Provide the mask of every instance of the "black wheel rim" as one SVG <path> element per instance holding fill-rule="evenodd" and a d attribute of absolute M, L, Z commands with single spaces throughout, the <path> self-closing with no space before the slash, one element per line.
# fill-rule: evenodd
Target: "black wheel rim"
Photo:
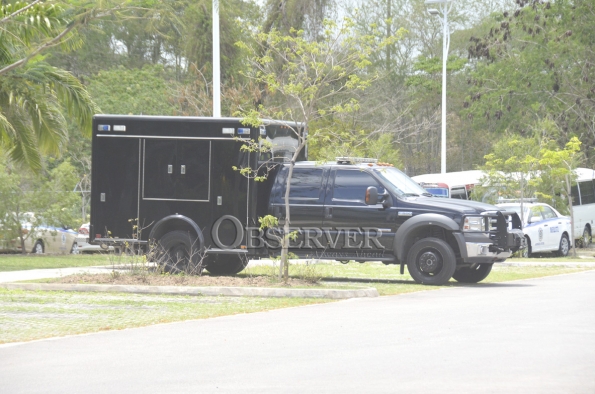
<path fill-rule="evenodd" d="M 442 269 L 443 265 L 443 261 L 442 256 L 439 252 L 434 249 L 423 249 L 418 255 L 416 262 L 416 266 L 421 274 L 426 277 L 432 277 L 440 273 Z"/>

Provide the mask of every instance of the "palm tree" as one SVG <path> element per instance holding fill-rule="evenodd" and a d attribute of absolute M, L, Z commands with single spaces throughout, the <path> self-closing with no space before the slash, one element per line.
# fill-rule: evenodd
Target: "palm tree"
<path fill-rule="evenodd" d="M 68 10 L 54 5 L 46 5 L 37 0 L 30 3 L 17 2 L 0 8 L 0 143 L 7 151 L 11 159 L 24 164 L 35 171 L 42 168 L 41 154 L 59 154 L 67 140 L 67 122 L 65 115 L 77 122 L 82 129 L 89 132 L 93 114 L 99 110 L 80 81 L 69 72 L 52 66 L 45 62 L 41 54 L 45 50 L 60 45 L 72 48 L 81 45 L 75 34 L 75 26 L 80 23 L 66 18 Z"/>

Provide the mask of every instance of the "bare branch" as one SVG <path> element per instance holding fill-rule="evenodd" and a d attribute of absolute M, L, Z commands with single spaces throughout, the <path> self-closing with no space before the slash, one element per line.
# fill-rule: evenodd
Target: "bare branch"
<path fill-rule="evenodd" d="M 7 66 L 0 70 L 0 75 L 4 74 L 27 63 L 29 60 L 46 49 L 54 45 L 59 42 L 79 24 L 77 21 L 69 26 L 62 32 L 51 40 L 47 42 L 43 45 L 38 48 L 27 56 L 22 59 Z"/>

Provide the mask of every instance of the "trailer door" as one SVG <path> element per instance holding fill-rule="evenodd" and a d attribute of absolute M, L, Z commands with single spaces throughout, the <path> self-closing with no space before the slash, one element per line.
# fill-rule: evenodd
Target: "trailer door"
<path fill-rule="evenodd" d="M 129 220 L 138 218 L 138 204 L 140 152 L 140 140 L 136 138 L 120 138 L 98 135 L 93 145 L 92 182 L 91 232 L 93 240 L 96 236 L 108 238 L 112 236 L 123 238 L 132 238 L 133 224 Z"/>
<path fill-rule="evenodd" d="M 142 196 L 144 200 L 169 200 L 207 202 L 210 198 L 210 181 L 211 144 L 209 140 L 163 139 L 148 139 L 143 140 L 144 152 L 144 164 Z"/>

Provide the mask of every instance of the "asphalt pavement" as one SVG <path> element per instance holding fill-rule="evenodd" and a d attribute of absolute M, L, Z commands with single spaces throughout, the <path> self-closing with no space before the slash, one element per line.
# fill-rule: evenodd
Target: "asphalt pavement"
<path fill-rule="evenodd" d="M 0 346 L 0 392 L 6 393 L 377 393 L 595 393 L 595 270 L 573 274 L 505 283 L 476 285 L 369 299 L 354 299 L 326 304 L 162 325 Z"/>

